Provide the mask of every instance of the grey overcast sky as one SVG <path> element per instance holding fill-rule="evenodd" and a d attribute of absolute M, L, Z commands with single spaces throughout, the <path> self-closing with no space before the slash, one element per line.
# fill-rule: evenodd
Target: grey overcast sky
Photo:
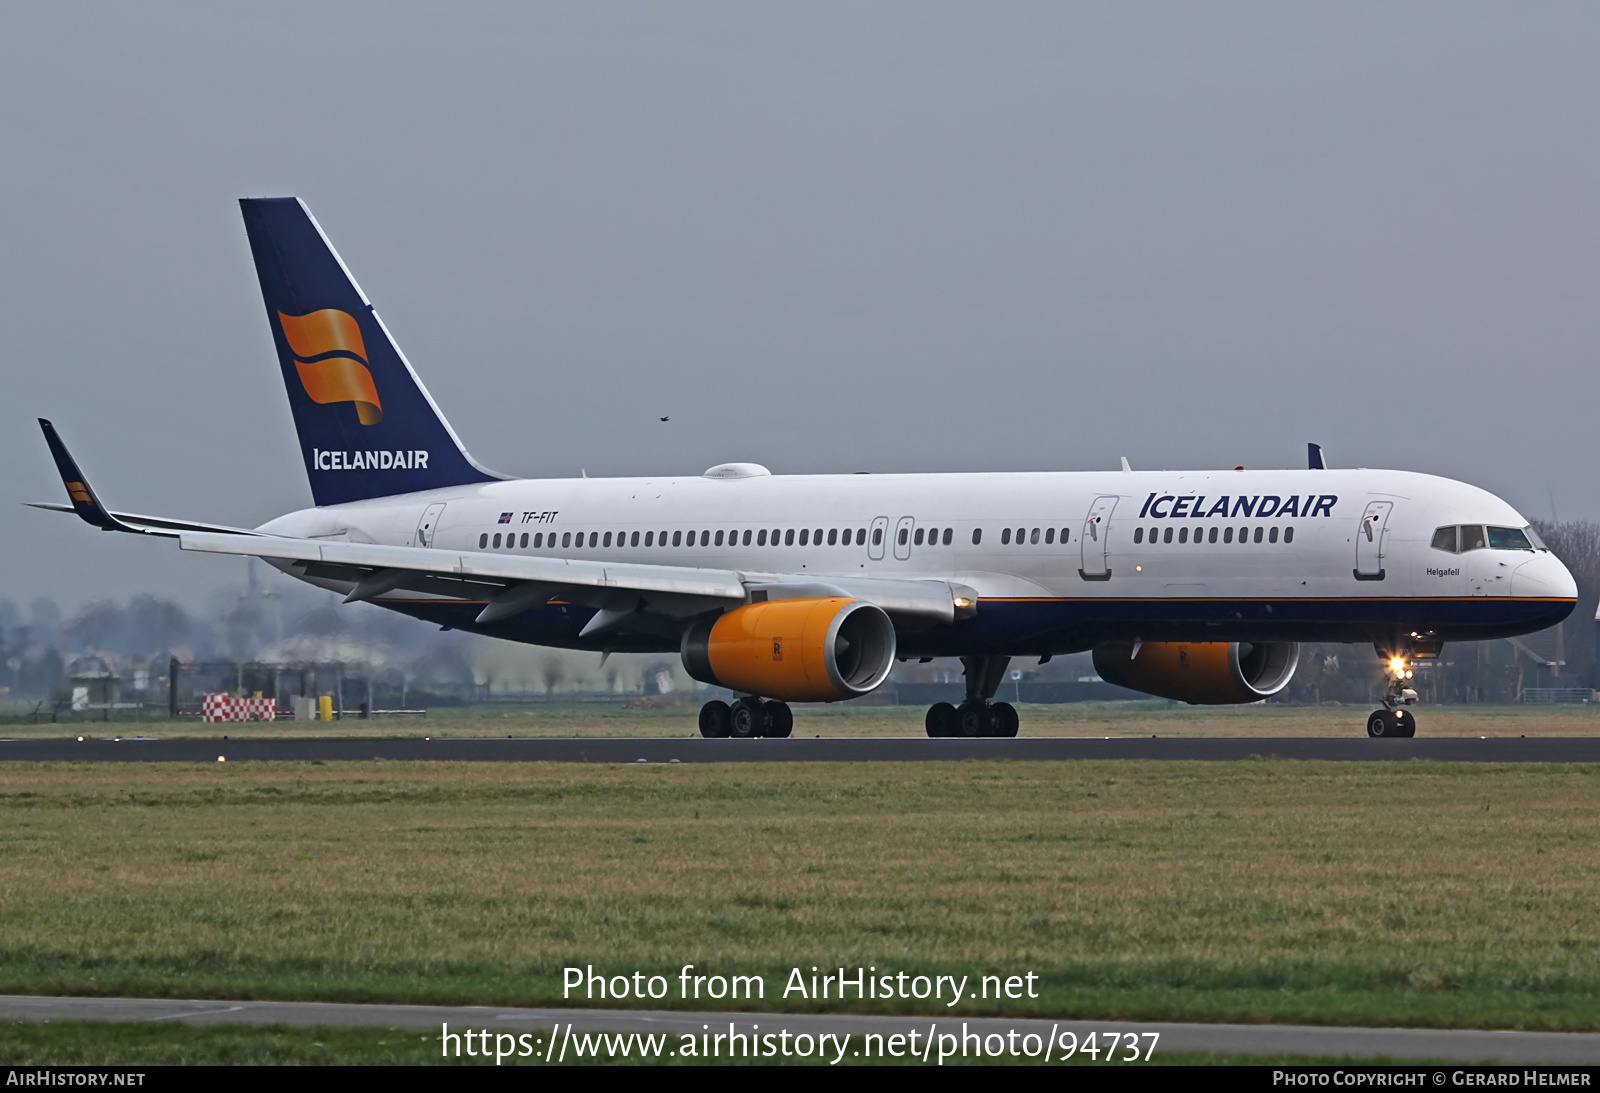
<path fill-rule="evenodd" d="M 289 193 L 305 198 L 476 458 L 525 476 L 696 473 L 721 460 L 755 460 L 783 472 L 1115 468 L 1302 465 L 1306 440 L 1321 441 L 1334 464 L 1419 469 L 1479 483 L 1535 516 L 1600 517 L 1593 430 L 1600 324 L 1600 7 L 1592 3 L 937 4 L 850 3 L 6 4 L 0 8 L 0 508 L 8 524 L 0 596 L 64 602 L 149 590 L 186 599 L 242 576 L 242 564 L 94 531 L 20 502 L 64 499 L 33 418 L 52 417 L 109 503 L 131 510 L 250 525 L 310 502 L 235 199 Z"/>

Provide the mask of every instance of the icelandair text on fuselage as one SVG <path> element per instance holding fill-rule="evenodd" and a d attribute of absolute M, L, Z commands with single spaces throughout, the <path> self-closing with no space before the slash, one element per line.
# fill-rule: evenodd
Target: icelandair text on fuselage
<path fill-rule="evenodd" d="M 1178 518 L 1205 519 L 1211 517 L 1236 518 L 1240 517 L 1271 518 L 1332 516 L 1331 508 L 1339 501 L 1337 495 L 1307 495 L 1303 498 L 1292 495 L 1286 498 L 1275 495 L 1222 495 L 1207 505 L 1207 495 L 1176 495 L 1151 492 L 1139 513 L 1140 520 L 1147 516 L 1156 519 Z"/>
<path fill-rule="evenodd" d="M 683 965 L 675 983 L 666 976 L 640 973 L 604 975 L 591 965 L 584 968 L 563 968 L 563 998 L 650 1000 L 660 1001 L 671 995 L 680 1000 L 767 999 L 815 1001 L 889 999 L 936 1000 L 950 1007 L 963 1000 L 1037 999 L 1037 973 L 977 976 L 932 974 L 880 971 L 874 967 L 830 970 L 792 968 L 781 990 L 769 995 L 762 975 L 697 974 L 694 965 Z"/>
<path fill-rule="evenodd" d="M 423 450 L 403 450 L 333 451 L 314 448 L 310 459 L 312 470 L 354 470 L 427 469 L 430 452 Z"/>

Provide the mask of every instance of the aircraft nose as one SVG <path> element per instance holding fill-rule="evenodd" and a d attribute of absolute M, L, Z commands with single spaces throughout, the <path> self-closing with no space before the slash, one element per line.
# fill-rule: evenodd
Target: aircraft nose
<path fill-rule="evenodd" d="M 1540 597 L 1577 599 L 1577 588 L 1574 578 L 1562 562 L 1551 553 L 1541 553 L 1518 567 L 1513 573 L 1510 594 L 1519 597 Z"/>

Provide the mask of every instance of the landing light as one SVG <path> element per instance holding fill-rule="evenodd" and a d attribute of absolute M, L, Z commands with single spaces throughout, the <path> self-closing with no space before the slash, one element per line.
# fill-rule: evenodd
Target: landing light
<path fill-rule="evenodd" d="M 975 605 L 975 600 L 970 597 L 959 596 L 954 599 L 954 606 L 958 608 L 967 608 Z"/>
<path fill-rule="evenodd" d="M 1405 659 L 1399 656 L 1391 658 L 1389 665 L 1390 670 L 1399 676 L 1404 674 L 1406 666 Z"/>

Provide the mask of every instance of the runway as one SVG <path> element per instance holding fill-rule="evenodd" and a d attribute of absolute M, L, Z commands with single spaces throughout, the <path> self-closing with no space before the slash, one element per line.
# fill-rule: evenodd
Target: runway
<path fill-rule="evenodd" d="M 890 738 L 709 740 L 696 737 L 575 739 L 567 738 L 466 739 L 380 738 L 223 739 L 219 738 L 158 739 L 0 740 L 0 762 L 111 762 L 402 761 L 624 763 L 853 762 L 1004 760 L 1021 761 L 1142 760 L 1237 761 L 1255 758 L 1351 762 L 1415 760 L 1446 762 L 1546 763 L 1600 763 L 1600 737 L 1382 739 L 1352 738 L 1202 738 L 1158 737 L 971 739 Z"/>
<path fill-rule="evenodd" d="M 675 1045 L 682 1034 L 735 1030 L 748 1036 L 756 1025 L 762 1033 L 820 1034 L 872 1033 L 887 1036 L 908 1032 L 950 1034 L 1041 1036 L 1074 1034 L 1080 1043 L 1093 1031 L 1102 1043 L 1114 1031 L 1125 1046 L 1133 1032 L 1142 1051 L 1156 1032 L 1154 1053 L 1187 1052 L 1238 1054 L 1289 1054 L 1326 1057 L 1415 1059 L 1526 1064 L 1600 1064 L 1600 1034 L 1505 1031 L 1208 1024 L 995 1018 L 940 1014 L 906 1017 L 766 1013 L 392 1005 L 243 1001 L 0 996 L 0 1020 L 173 1021 L 190 1024 L 378 1027 L 461 1032 L 469 1029 L 516 1033 L 550 1030 L 667 1033 Z"/>

